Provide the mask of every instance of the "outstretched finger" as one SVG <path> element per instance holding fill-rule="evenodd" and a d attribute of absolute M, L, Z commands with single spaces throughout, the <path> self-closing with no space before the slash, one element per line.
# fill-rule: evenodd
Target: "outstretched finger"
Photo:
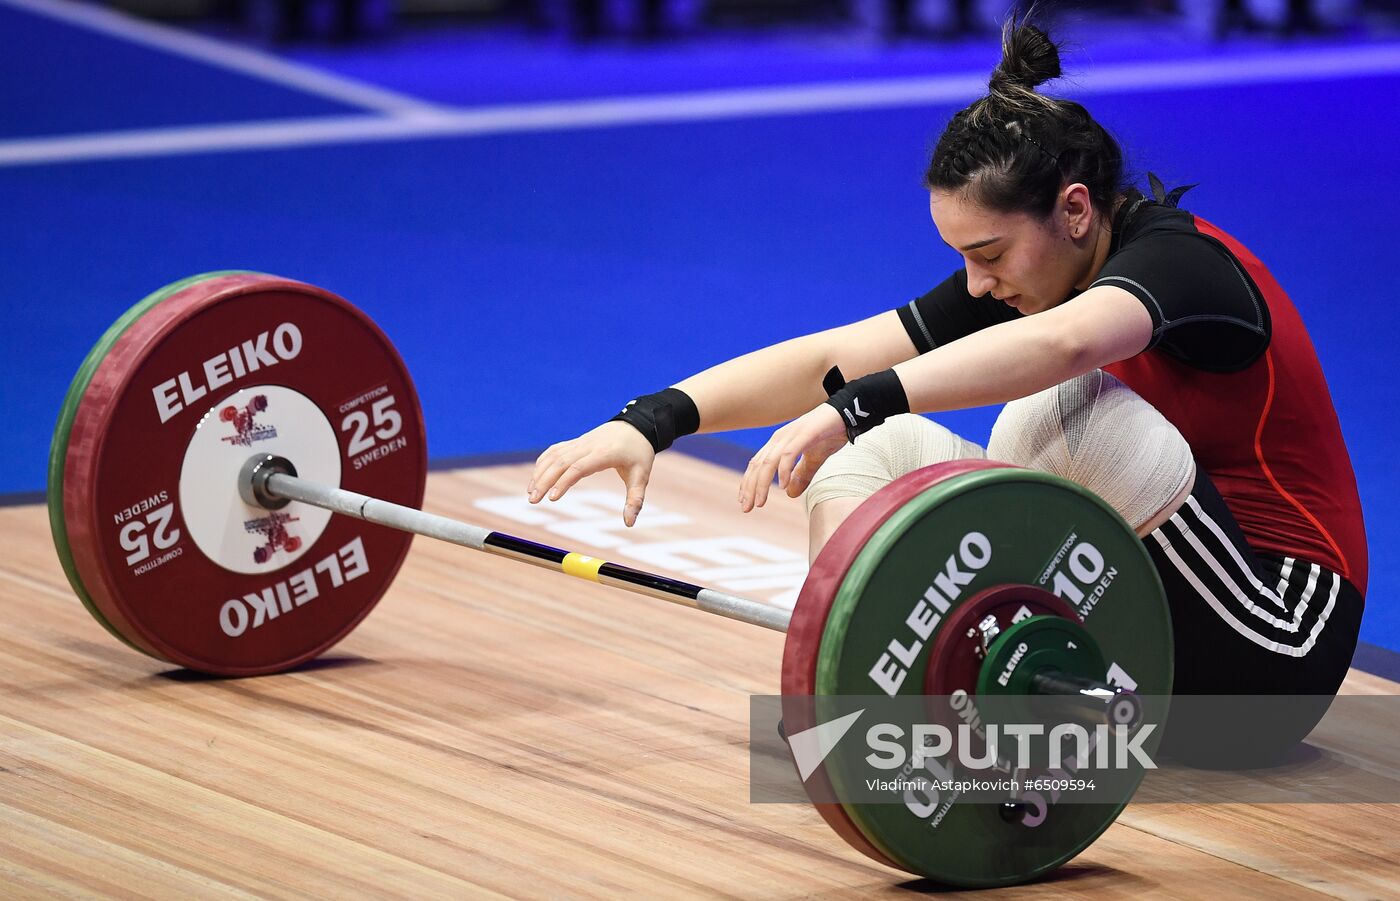
<path fill-rule="evenodd" d="M 559 454 L 546 466 L 541 474 L 534 480 L 529 498 L 530 503 L 537 503 L 555 486 L 558 479 L 573 461 L 571 457 Z"/>
<path fill-rule="evenodd" d="M 757 470 L 760 466 L 759 457 L 763 455 L 763 451 L 759 451 L 749 458 L 749 464 L 743 470 L 743 476 L 739 477 L 739 512 L 748 513 L 753 507 L 753 479 Z"/>
<path fill-rule="evenodd" d="M 793 466 L 800 452 L 800 448 L 790 444 L 774 457 L 771 464 L 771 471 L 766 479 L 762 483 L 759 490 L 758 506 L 764 506 L 775 481 L 781 488 L 785 488 Z"/>
<path fill-rule="evenodd" d="M 754 498 L 757 475 L 762 466 L 762 460 L 767 449 L 767 445 L 751 458 L 741 479 L 738 500 L 742 512 L 749 512 L 753 507 L 752 502 Z"/>
<path fill-rule="evenodd" d="M 623 477 L 627 492 L 623 515 L 625 525 L 630 528 L 634 526 L 643 505 L 650 472 L 649 467 L 634 466 L 625 473 Z"/>
<path fill-rule="evenodd" d="M 592 456 L 585 455 L 566 466 L 560 474 L 557 481 L 547 495 L 551 501 L 556 501 L 560 498 L 581 479 L 598 471 L 601 467 L 594 465 Z"/>
<path fill-rule="evenodd" d="M 785 491 L 788 487 L 802 454 L 802 448 L 793 444 L 780 455 L 776 472 L 777 483 L 779 488 Z"/>
<path fill-rule="evenodd" d="M 527 486 L 527 496 L 533 497 L 536 485 L 541 483 L 543 474 L 550 466 L 556 454 L 556 446 L 551 446 L 539 455 L 536 460 Z"/>
<path fill-rule="evenodd" d="M 773 483 L 779 464 L 780 451 L 775 448 L 766 452 L 759 468 L 755 473 L 752 502 L 753 506 L 760 507 L 765 504 L 770 487 Z"/>

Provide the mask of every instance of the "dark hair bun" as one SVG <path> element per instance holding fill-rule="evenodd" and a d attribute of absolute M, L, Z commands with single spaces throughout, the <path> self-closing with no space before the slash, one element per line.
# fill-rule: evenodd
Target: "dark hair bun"
<path fill-rule="evenodd" d="M 1017 89 L 1030 91 L 1043 82 L 1059 77 L 1062 73 L 1058 49 L 1045 32 L 1036 26 L 1013 20 L 1007 21 L 1003 29 L 1002 59 L 990 78 L 989 89 L 995 95 Z"/>

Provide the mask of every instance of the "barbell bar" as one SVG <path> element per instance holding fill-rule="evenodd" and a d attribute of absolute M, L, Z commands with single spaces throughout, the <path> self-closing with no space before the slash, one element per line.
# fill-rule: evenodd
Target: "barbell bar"
<path fill-rule="evenodd" d="M 294 500 L 346 516 L 531 564 L 581 579 L 626 590 L 772 630 L 785 633 L 791 614 L 789 610 L 767 603 L 738 596 L 527 540 L 414 508 L 299 478 L 292 462 L 276 455 L 251 456 L 239 475 L 238 491 L 247 503 L 272 511 Z"/>

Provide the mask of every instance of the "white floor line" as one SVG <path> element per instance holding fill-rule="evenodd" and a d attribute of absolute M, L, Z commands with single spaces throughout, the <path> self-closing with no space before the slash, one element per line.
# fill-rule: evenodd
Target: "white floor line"
<path fill-rule="evenodd" d="M 276 84 L 291 89 L 373 111 L 394 114 L 406 113 L 425 114 L 438 112 L 438 105 L 292 62 L 261 52 L 170 27 L 137 19 L 96 6 L 61 0 L 0 0 L 2 4 L 67 23 Z"/>
<path fill-rule="evenodd" d="M 108 159 L 414 139 L 441 136 L 465 136 L 727 119 L 964 102 L 985 91 L 985 72 L 939 76 L 697 92 L 560 102 L 493 106 L 414 113 L 276 120 L 0 141 L 0 167 Z M 1104 65 L 1063 86 L 1065 95 L 1077 96 L 1268 82 L 1289 83 L 1368 75 L 1400 74 L 1400 44 L 1352 48 L 1291 51 L 1240 58 Z"/>
<path fill-rule="evenodd" d="M 29 165 L 92 160 L 157 157 L 195 153 L 266 149 L 405 139 L 432 134 L 423 130 L 422 121 L 411 117 L 360 114 L 348 116 L 274 120 L 190 127 L 148 129 L 0 142 L 0 168 Z"/>

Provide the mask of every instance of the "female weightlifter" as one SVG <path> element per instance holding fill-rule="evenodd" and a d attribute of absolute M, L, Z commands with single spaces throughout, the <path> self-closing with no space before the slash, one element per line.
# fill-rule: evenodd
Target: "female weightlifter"
<path fill-rule="evenodd" d="M 1296 308 L 1265 266 L 1230 234 L 1176 206 L 1182 190 L 1165 193 L 1154 177 L 1151 197 L 1123 184 L 1123 157 L 1116 140 L 1078 103 L 1037 93 L 1036 86 L 1061 74 L 1058 49 L 1038 27 L 1012 20 L 1004 28 L 1003 57 L 990 79 L 988 94 L 954 115 L 937 144 L 926 174 L 931 216 L 942 239 L 961 254 L 966 267 L 904 307 L 850 325 L 789 340 L 720 364 L 659 393 L 636 398 L 614 419 L 539 456 L 528 488 L 529 500 L 557 499 L 583 476 L 614 468 L 628 486 L 623 520 L 631 526 L 639 513 L 655 454 L 681 435 L 787 423 L 752 459 L 738 489 L 744 512 L 764 504 L 773 480 L 791 496 L 806 495 L 813 557 L 844 518 L 879 487 L 917 468 L 954 459 L 985 457 L 1066 476 L 1101 495 L 1136 529 L 1158 568 L 1172 609 L 1178 695 L 1313 695 L 1322 701 L 1284 723 L 1266 715 L 1241 732 L 1253 740 L 1245 758 L 1292 746 L 1310 731 L 1345 676 L 1357 641 L 1367 577 L 1367 551 L 1355 478 L 1319 362 Z M 985 449 L 916 414 L 1006 402 Z"/>

